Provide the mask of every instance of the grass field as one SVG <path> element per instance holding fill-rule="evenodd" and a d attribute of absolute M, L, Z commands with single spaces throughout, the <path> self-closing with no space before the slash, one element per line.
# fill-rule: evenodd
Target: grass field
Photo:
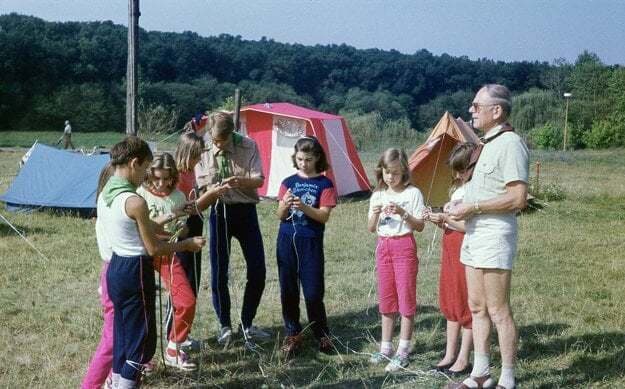
<path fill-rule="evenodd" d="M 48 145 L 55 146 L 62 135 L 62 132 L 37 131 L 28 132 L 20 131 L 0 131 L 0 147 L 17 147 L 24 148 L 31 147 L 35 141 Z M 94 133 L 74 132 L 72 135 L 72 142 L 77 149 L 83 149 L 88 152 L 95 147 L 103 149 L 108 149 L 112 145 L 123 139 L 126 133 L 116 132 L 102 132 Z M 164 142 L 159 142 L 167 136 L 157 138 L 159 146 L 169 150 L 174 148 L 176 139 L 175 135 Z"/>
<path fill-rule="evenodd" d="M 600 387 L 625 387 L 625 238 L 625 150 L 566 152 L 533 152 L 532 171 L 536 160 L 541 161 L 541 186 L 551 185 L 562 190 L 566 199 L 548 203 L 543 211 L 520 216 L 519 256 L 513 273 L 512 300 L 520 335 L 518 378 L 519 388 Z M 317 355 L 311 335 L 307 339 L 307 351 L 287 362 L 278 353 L 282 332 L 275 254 L 276 223 L 273 203 L 264 202 L 258 205 L 268 267 L 267 285 L 256 322 L 276 334 L 259 355 L 244 351 L 241 341 L 227 351 L 219 350 L 214 340 L 216 322 L 209 298 L 207 263 L 204 269 L 194 335 L 206 341 L 206 350 L 199 355 L 202 369 L 189 375 L 161 369 L 147 380 L 146 387 L 411 387 L 424 388 L 441 387 L 448 379 L 427 371 L 441 356 L 444 346 L 444 319 L 437 310 L 437 288 L 440 235 L 431 225 L 417 237 L 420 259 L 418 290 L 420 306 L 415 325 L 415 350 L 408 372 L 386 376 L 382 368 L 369 366 L 367 353 L 375 352 L 379 331 L 373 271 L 375 238 L 365 230 L 367 201 L 342 202 L 333 213 L 326 231 L 326 306 L 339 354 L 334 356 Z M 5 224 L 0 221 L 0 256 L 5 269 L 0 275 L 0 387 L 34 387 L 61 388 L 78 386 L 99 337 L 102 322 L 96 288 L 100 266 L 95 241 L 93 220 L 43 212 L 29 215 L 10 214 L 0 207 L 0 212 L 21 230 L 47 257 L 43 260 Z M 234 318 L 240 309 L 245 273 L 240 251 L 235 243 L 230 271 Z M 21 153 L 0 151 L 0 193 L 5 191 L 16 172 Z M 361 153 L 370 172 L 379 150 Z M 498 367 L 497 347 L 493 347 L 494 365 Z"/>

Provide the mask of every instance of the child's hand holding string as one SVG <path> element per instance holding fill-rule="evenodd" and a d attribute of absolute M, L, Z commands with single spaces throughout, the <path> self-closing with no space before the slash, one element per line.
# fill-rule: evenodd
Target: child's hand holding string
<path fill-rule="evenodd" d="M 291 207 L 293 205 L 293 201 L 294 197 L 290 188 L 285 192 L 285 193 L 282 199 L 282 200 L 287 207 Z"/>
<path fill-rule="evenodd" d="M 402 207 L 397 204 L 393 202 L 390 202 L 385 209 L 386 212 L 390 214 L 397 214 L 401 216 L 403 216 L 406 212 Z"/>
<path fill-rule="evenodd" d="M 222 181 L 222 186 L 224 186 L 227 188 L 240 188 L 242 183 L 242 180 L 237 176 L 232 176 L 227 178 Z"/>
<path fill-rule="evenodd" d="M 193 238 L 188 238 L 183 241 L 186 249 L 185 251 L 189 251 L 194 252 L 200 251 L 202 248 L 206 243 L 206 239 L 202 237 L 191 237 Z"/>

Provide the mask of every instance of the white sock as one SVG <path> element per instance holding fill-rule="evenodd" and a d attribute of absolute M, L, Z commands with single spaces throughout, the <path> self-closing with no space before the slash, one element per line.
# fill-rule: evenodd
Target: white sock
<path fill-rule="evenodd" d="M 489 364 L 490 360 L 489 354 L 482 354 L 474 351 L 474 365 L 472 371 L 471 376 L 478 377 L 482 377 L 490 374 Z"/>
<path fill-rule="evenodd" d="M 118 373 L 112 373 L 111 377 L 112 387 L 115 389 L 117 389 L 119 386 L 119 382 L 121 375 Z"/>
<path fill-rule="evenodd" d="M 506 367 L 502 366 L 501 373 L 498 383 L 498 385 L 502 386 L 507 389 L 512 389 L 515 385 L 515 378 L 514 374 L 515 368 L 514 366 L 510 367 Z"/>
<path fill-rule="evenodd" d="M 167 348 L 174 350 L 177 350 L 178 348 L 178 347 L 177 343 L 170 340 L 169 342 L 168 340 L 168 344 Z"/>
<path fill-rule="evenodd" d="M 391 354 L 393 350 L 393 346 L 392 342 L 388 341 L 381 341 L 380 352 L 387 355 Z"/>
<path fill-rule="evenodd" d="M 121 389 L 133 389 L 137 388 L 137 382 L 132 380 L 126 379 L 122 377 L 120 377 L 118 383 L 118 388 Z"/>
<path fill-rule="evenodd" d="M 398 351 L 397 349 L 398 354 L 407 355 L 408 355 L 410 346 L 410 340 L 408 339 L 409 340 L 400 339 L 399 342 Z"/>

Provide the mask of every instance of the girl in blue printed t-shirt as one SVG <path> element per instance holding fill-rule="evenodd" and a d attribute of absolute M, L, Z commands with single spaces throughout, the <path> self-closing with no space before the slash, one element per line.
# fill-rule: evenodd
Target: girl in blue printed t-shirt
<path fill-rule="evenodd" d="M 330 354 L 334 348 L 330 339 L 325 308 L 323 301 L 324 293 L 324 259 L 323 240 L 325 224 L 328 220 L 332 209 L 336 204 L 336 193 L 332 180 L 321 174 L 329 168 L 326 156 L 318 140 L 313 137 L 303 137 L 296 142 L 292 159 L 297 172 L 283 181 L 278 195 L 279 203 L 277 214 L 281 221 L 277 241 L 277 257 L 281 295 L 282 311 L 286 331 L 286 335 L 282 351 L 288 356 L 293 354 L 302 344 L 302 327 L 299 320 L 299 294 L 300 282 L 303 291 L 306 308 L 312 330 L 319 343 L 319 351 Z"/>

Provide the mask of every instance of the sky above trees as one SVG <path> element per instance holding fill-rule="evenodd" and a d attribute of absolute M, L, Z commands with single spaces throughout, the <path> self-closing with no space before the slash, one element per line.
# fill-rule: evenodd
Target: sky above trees
<path fill-rule="evenodd" d="M 310 45 L 319 44 L 344 43 L 360 48 L 395 49 L 408 54 L 424 49 L 434 53 L 509 61 L 527 60 L 552 61 L 557 58 L 564 58 L 572 63 L 584 49 L 596 53 L 605 64 L 625 64 L 625 2 L 618 0 L 562 0 L 492 1 L 480 0 L 462 1 L 440 0 L 384 0 L 262 0 L 256 1 L 234 0 L 143 0 L 141 4 L 140 26 L 148 30 L 181 32 L 187 30 L 205 36 L 222 34 L 241 35 L 243 39 L 259 40 L 263 37 L 277 41 Z M 127 0 L 0 0 L 0 14 L 14 12 L 37 16 L 50 21 L 84 21 L 111 20 L 116 23 L 127 24 Z"/>

